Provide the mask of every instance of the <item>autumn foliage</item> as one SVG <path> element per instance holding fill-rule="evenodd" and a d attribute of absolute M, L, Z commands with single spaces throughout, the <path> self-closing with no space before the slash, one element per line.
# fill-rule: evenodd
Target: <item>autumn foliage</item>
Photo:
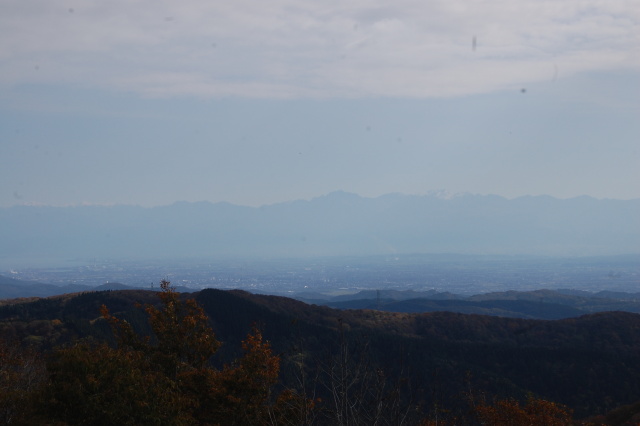
<path fill-rule="evenodd" d="M 57 351 L 50 364 L 51 380 L 49 391 L 48 416 L 69 424 L 114 425 L 136 424 L 215 425 L 251 425 L 269 424 L 287 412 L 294 395 L 291 391 L 274 396 L 272 389 L 278 380 L 280 361 L 278 356 L 273 354 L 269 343 L 264 341 L 260 330 L 255 326 L 242 345 L 244 355 L 234 362 L 220 369 L 212 368 L 210 360 L 220 346 L 204 312 L 193 300 L 182 301 L 167 281 L 162 281 L 161 307 L 144 306 L 154 335 L 145 337 L 137 334 L 128 322 L 113 316 L 104 305 L 101 312 L 112 328 L 118 343 L 116 349 L 103 344 L 82 343 Z"/>
<path fill-rule="evenodd" d="M 566 426 L 574 424 L 569 410 L 565 407 L 559 404 L 541 399 L 529 397 L 525 405 L 521 405 L 517 400 L 511 399 L 499 400 L 492 405 L 487 405 L 483 404 L 475 408 L 475 412 L 482 425 L 490 426 L 503 426 L 510 425 L 533 426 L 541 425 L 550 426 Z"/>
<path fill-rule="evenodd" d="M 637 405 L 623 407 L 610 415 L 593 417 L 586 423 L 575 422 L 568 407 L 533 396 L 526 400 L 470 398 L 474 392 L 470 385 L 451 406 L 440 406 L 424 398 L 424 388 L 431 386 L 437 391 L 434 382 L 405 379 L 399 357 L 389 357 L 397 366 L 398 381 L 384 367 L 382 353 L 372 351 L 373 343 L 365 333 L 349 332 L 347 322 L 339 318 L 337 332 L 320 335 L 318 327 L 309 327 L 299 334 L 317 342 L 307 348 L 301 338 L 288 353 L 282 342 L 292 343 L 291 337 L 283 339 L 273 329 L 286 330 L 295 323 L 279 320 L 276 316 L 257 316 L 243 304 L 241 309 L 229 303 L 229 293 L 209 290 L 206 298 L 198 299 L 209 311 L 222 336 L 231 341 L 246 333 L 245 326 L 256 318 L 265 318 L 275 345 L 284 355 L 282 360 L 263 336 L 263 329 L 254 325 L 241 344 L 241 353 L 231 342 L 223 349 L 211 327 L 212 321 L 199 304 L 178 294 L 167 281 L 162 281 L 158 304 L 155 294 L 141 293 L 147 303 L 131 310 L 131 304 L 117 303 L 119 294 L 83 295 L 63 301 L 68 304 L 77 301 L 69 311 L 74 313 L 81 309 L 92 312 L 85 323 L 57 313 L 32 324 L 60 334 L 62 345 L 38 350 L 29 344 L 38 341 L 39 335 L 14 334 L 12 339 L 0 340 L 0 424 L 22 425 L 370 425 L 420 424 L 424 426 L 471 425 L 618 425 L 637 424 Z M 466 339 L 486 337 L 489 326 L 476 330 L 470 327 L 494 320 L 482 317 L 475 321 L 465 317 L 468 327 L 453 329 Z M 405 350 L 399 346 L 398 353 L 417 355 L 422 361 L 432 348 L 419 346 Z M 220 324 L 220 317 L 233 324 L 233 334 Z M 103 305 L 98 319 L 95 313 L 101 303 L 108 303 L 115 314 Z M 439 323 L 436 332 L 444 333 L 447 323 Z M 81 334 L 82 327 L 90 328 L 95 334 Z M 443 379 L 455 384 L 455 376 Z M 63 330 L 61 318 L 70 326 Z M 453 318 L 449 313 L 436 318 Z M 42 337 L 41 342 L 55 342 Z M 422 388 L 411 388 L 415 382 Z M 294 382 L 295 389 L 286 386 Z"/>
<path fill-rule="evenodd" d="M 22 350 L 16 341 L 0 340 L 0 424 L 20 424 L 28 417 L 36 404 L 36 394 L 43 386 L 46 375 L 44 363 L 33 350 Z"/>

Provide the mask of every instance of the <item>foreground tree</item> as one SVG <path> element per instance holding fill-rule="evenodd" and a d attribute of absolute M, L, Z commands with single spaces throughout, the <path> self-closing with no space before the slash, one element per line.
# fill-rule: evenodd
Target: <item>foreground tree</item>
<path fill-rule="evenodd" d="M 294 420 L 290 416 L 294 414 L 291 409 L 292 404 L 305 400 L 288 390 L 281 393 L 277 398 L 271 393 L 278 380 L 280 359 L 273 354 L 269 343 L 264 341 L 260 330 L 256 326 L 242 343 L 244 355 L 232 364 L 226 366 L 220 371 L 208 371 L 191 377 L 192 394 L 199 395 L 197 417 L 200 422 L 208 424 L 240 425 L 285 424 L 284 419 Z"/>
<path fill-rule="evenodd" d="M 210 360 L 220 346 L 208 322 L 208 318 L 202 308 L 193 300 L 182 301 L 168 281 L 161 281 L 160 307 L 145 306 L 153 336 L 141 336 L 135 332 L 129 323 L 114 316 L 103 306 L 101 310 L 103 318 L 108 321 L 116 337 L 117 347 L 113 348 L 103 344 L 81 343 L 57 351 L 50 362 L 51 381 L 47 410 L 51 420 L 59 420 L 68 424 L 138 424 L 186 425 L 191 424 L 231 425 L 238 424 L 271 424 L 289 413 L 290 403 L 298 398 L 291 392 L 282 392 L 278 398 L 271 393 L 278 379 L 280 359 L 271 350 L 269 343 L 264 341 L 260 330 L 255 327 L 243 343 L 244 356 L 219 371 L 211 366 Z"/>
<path fill-rule="evenodd" d="M 157 424 L 178 425 L 192 423 L 188 411 L 190 404 L 189 398 L 181 393 L 177 383 L 160 372 L 142 352 L 119 348 L 114 349 L 104 344 L 80 343 L 71 347 L 58 350 L 48 365 L 51 381 L 48 391 L 47 406 L 44 415 L 51 421 L 56 420 L 72 425 L 115 425 Z"/>
<path fill-rule="evenodd" d="M 12 339 L 0 339 L 0 424 L 12 425 L 33 424 L 35 420 L 33 416 L 39 395 L 46 382 L 45 364 L 41 356 L 32 350 L 23 348 L 18 342 Z"/>
<path fill-rule="evenodd" d="M 412 407 L 408 385 L 408 381 L 401 377 L 396 380 L 389 380 L 384 370 L 372 362 L 368 338 L 361 336 L 355 340 L 349 341 L 344 323 L 339 319 L 338 328 L 340 337 L 335 352 L 327 357 L 326 361 L 319 363 L 320 374 L 318 379 L 327 396 L 327 400 L 320 411 L 319 416 L 329 424 L 343 426 L 376 425 L 402 425 L 410 423 L 409 416 Z"/>

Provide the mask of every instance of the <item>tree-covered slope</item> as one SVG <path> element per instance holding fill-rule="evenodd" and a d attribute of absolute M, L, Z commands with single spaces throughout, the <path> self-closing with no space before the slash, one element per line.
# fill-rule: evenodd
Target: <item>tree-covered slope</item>
<path fill-rule="evenodd" d="M 241 291 L 225 291 L 209 289 L 181 297 L 193 297 L 206 312 L 216 336 L 223 344 L 220 350 L 221 362 L 237 357 L 241 341 L 257 324 L 282 360 L 282 380 L 295 381 L 301 364 L 311 378 L 314 371 L 346 347 L 354 362 L 363 360 L 392 383 L 410 382 L 410 399 L 428 406 L 459 408 L 470 389 L 477 395 L 523 398 L 528 393 L 568 405 L 580 416 L 605 413 L 615 407 L 640 400 L 640 315 L 621 312 L 607 312 L 560 320 L 534 320 L 443 312 L 416 314 L 396 313 L 371 310 L 341 310 L 307 304 L 283 297 L 256 295 Z M 126 319 L 145 335 L 151 331 L 144 315 L 135 303 L 156 303 L 156 295 L 147 290 L 86 293 L 0 306 L 0 327 L 3 333 L 45 349 L 86 336 L 110 340 L 109 329 L 97 310 L 104 303 L 113 314 Z"/>

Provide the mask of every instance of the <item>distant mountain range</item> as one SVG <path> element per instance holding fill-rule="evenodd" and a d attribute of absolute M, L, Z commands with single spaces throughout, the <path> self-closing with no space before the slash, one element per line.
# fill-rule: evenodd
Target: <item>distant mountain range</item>
<path fill-rule="evenodd" d="M 554 290 L 543 289 L 532 291 L 511 291 L 480 294 L 466 297 L 445 292 L 440 293 L 433 291 L 422 292 L 387 290 L 376 291 L 370 290 L 360 292 L 356 294 L 327 297 L 323 299 L 306 299 L 302 297 L 297 298 L 308 303 L 313 303 L 341 309 L 366 309 L 391 312 L 410 313 L 443 312 L 452 312 L 464 314 L 477 314 L 503 317 L 552 320 L 577 317 L 591 313 L 613 311 L 640 313 L 640 293 L 628 293 L 603 291 L 595 293 L 573 290 Z"/>
<path fill-rule="evenodd" d="M 226 203 L 180 202 L 167 206 L 148 208 L 132 206 L 83 206 L 69 207 L 17 206 L 0 209 L 0 267 L 19 261 L 24 264 L 56 259 L 124 258 L 132 259 L 219 256 L 253 256 L 270 257 L 415 253 L 535 254 L 572 256 L 640 253 L 640 200 L 610 200 L 585 197 L 558 199 L 547 196 L 529 196 L 512 199 L 489 195 L 466 195 L 445 198 L 437 195 L 414 196 L 395 194 L 366 198 L 343 192 L 335 192 L 309 201 L 296 201 L 258 207 L 239 206 Z"/>
<path fill-rule="evenodd" d="M 93 287 L 84 285 L 74 284 L 69 284 L 62 286 L 58 286 L 50 284 L 32 281 L 20 280 L 0 275 L 0 300 L 7 299 L 46 297 L 65 294 L 92 291 L 117 290 L 132 289 L 137 288 L 118 283 L 106 283 L 102 285 Z"/>

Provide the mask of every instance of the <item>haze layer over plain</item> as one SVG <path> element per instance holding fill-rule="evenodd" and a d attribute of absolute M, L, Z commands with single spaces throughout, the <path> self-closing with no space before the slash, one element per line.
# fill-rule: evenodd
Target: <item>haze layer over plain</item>
<path fill-rule="evenodd" d="M 365 198 L 342 192 L 337 192 L 313 200 L 278 204 L 257 208 L 231 205 L 227 203 L 177 203 L 170 206 L 147 208 L 128 206 L 100 206 L 54 207 L 20 206 L 0 209 L 0 255 L 0 267 L 9 268 L 27 265 L 64 263 L 69 260 L 89 262 L 93 259 L 165 259 L 242 257 L 259 258 L 350 255 L 392 255 L 411 253 L 458 253 L 512 255 L 577 256 L 640 254 L 640 200 L 599 200 L 587 197 L 564 200 L 547 197 L 523 197 L 511 200 L 495 196 L 464 196 L 445 199 L 435 196 L 407 196 L 392 194 L 376 198 Z"/>

